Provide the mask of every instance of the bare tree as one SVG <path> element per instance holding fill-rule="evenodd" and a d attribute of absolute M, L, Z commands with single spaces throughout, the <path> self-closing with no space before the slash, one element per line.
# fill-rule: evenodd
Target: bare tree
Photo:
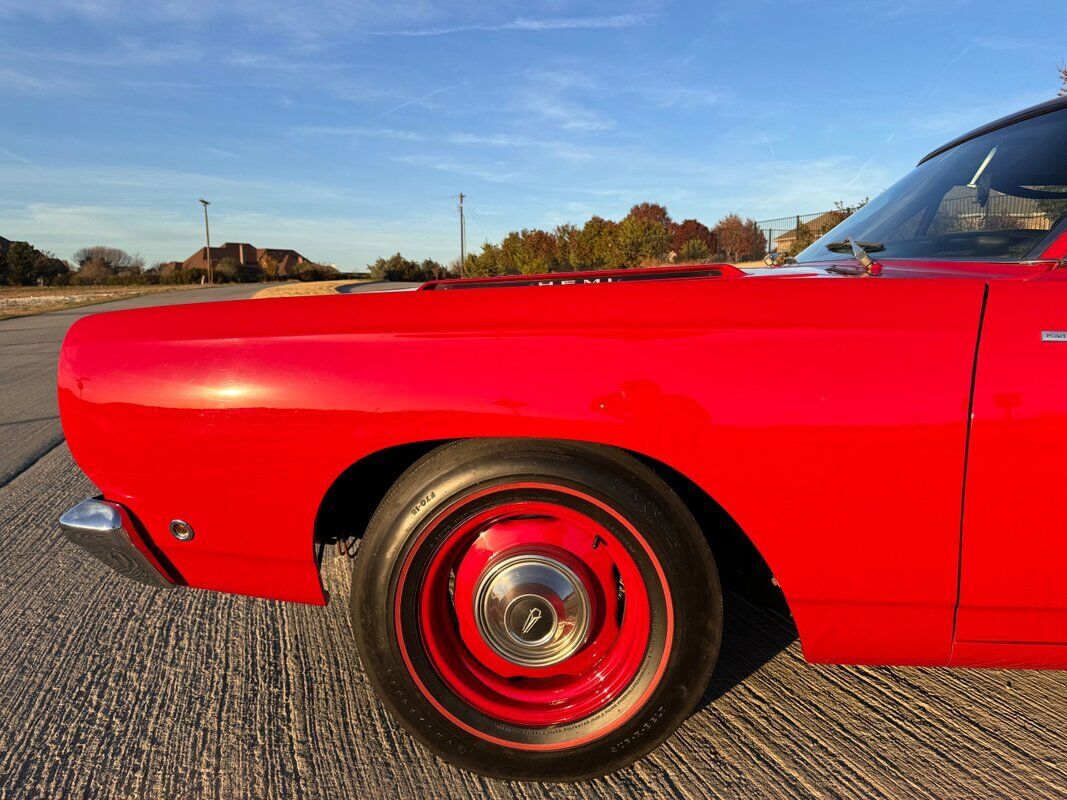
<path fill-rule="evenodd" d="M 98 245 L 79 249 L 72 258 L 80 267 L 92 261 L 105 263 L 115 274 L 128 273 L 139 273 L 144 266 L 145 260 L 138 254 L 132 255 L 119 248 Z"/>

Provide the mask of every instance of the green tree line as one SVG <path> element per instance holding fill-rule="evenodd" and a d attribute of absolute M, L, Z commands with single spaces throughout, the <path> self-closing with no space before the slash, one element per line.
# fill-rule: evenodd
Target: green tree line
<path fill-rule="evenodd" d="M 553 230 L 525 229 L 509 233 L 499 244 L 485 243 L 479 252 L 468 255 L 462 271 L 465 276 L 485 276 L 589 270 L 623 269 L 669 263 L 696 263 L 710 261 L 744 262 L 762 258 L 767 242 L 755 221 L 730 213 L 711 228 L 694 218 L 675 222 L 662 204 L 645 202 L 634 206 L 619 222 L 594 216 L 580 226 L 564 223 Z"/>
<path fill-rule="evenodd" d="M 711 261 L 745 262 L 761 258 L 766 250 L 766 239 L 755 221 L 730 213 L 711 228 L 694 218 L 674 222 L 664 205 L 646 202 L 635 205 L 623 219 L 616 221 L 594 216 L 580 226 L 563 223 L 552 230 L 524 229 L 508 233 L 499 244 L 484 242 L 480 251 L 468 255 L 461 271 L 457 262 L 448 269 L 430 259 L 419 262 L 408 259 L 398 253 L 388 258 L 380 258 L 367 266 L 370 274 L 377 279 L 421 281 L 440 277 L 446 273 L 480 277 L 513 274 L 534 274 L 583 270 L 623 269 L 671 263 L 697 263 Z"/>

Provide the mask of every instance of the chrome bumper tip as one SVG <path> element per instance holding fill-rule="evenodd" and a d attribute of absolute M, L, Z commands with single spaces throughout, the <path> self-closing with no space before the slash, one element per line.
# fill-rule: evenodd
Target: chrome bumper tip
<path fill-rule="evenodd" d="M 65 537 L 123 576 L 143 584 L 156 587 L 170 587 L 174 586 L 136 545 L 134 528 L 125 509 L 119 504 L 99 499 L 87 499 L 70 508 L 60 517 L 59 524 Z"/>

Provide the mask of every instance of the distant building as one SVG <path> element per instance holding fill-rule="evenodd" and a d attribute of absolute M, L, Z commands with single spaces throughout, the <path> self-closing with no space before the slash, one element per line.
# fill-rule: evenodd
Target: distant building
<path fill-rule="evenodd" d="M 275 275 L 279 277 L 288 277 L 295 274 L 299 265 L 311 262 L 295 250 L 275 248 L 257 248 L 247 243 L 227 243 L 211 249 L 211 263 L 216 266 L 223 258 L 230 258 L 242 266 L 258 266 L 265 269 L 265 263 L 273 262 Z M 202 247 L 180 264 L 182 269 L 208 269 L 207 247 Z"/>
<path fill-rule="evenodd" d="M 846 218 L 848 214 L 838 210 L 833 210 L 818 215 L 806 222 L 802 222 L 797 218 L 798 223 L 796 227 L 774 238 L 773 242 L 775 250 L 782 253 L 791 253 L 797 243 L 799 229 L 805 229 L 810 233 L 811 239 L 817 239 Z"/>
<path fill-rule="evenodd" d="M 10 248 L 12 241 L 0 236 L 0 257 L 4 256 Z"/>
<path fill-rule="evenodd" d="M 280 277 L 295 275 L 297 266 L 309 262 L 301 254 L 294 250 L 289 249 L 259 248 L 257 257 L 258 263 L 263 266 L 264 258 L 268 257 L 274 261 L 277 269 L 276 275 Z"/>

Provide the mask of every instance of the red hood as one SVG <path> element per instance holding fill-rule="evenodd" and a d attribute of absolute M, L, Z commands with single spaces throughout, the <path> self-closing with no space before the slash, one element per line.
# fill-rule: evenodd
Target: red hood
<path fill-rule="evenodd" d="M 530 275 L 513 275 L 451 279 L 429 282 L 420 287 L 421 291 L 434 291 L 464 289 L 611 283 L 638 281 L 658 281 L 705 278 L 730 279 L 751 277 L 768 278 L 801 277 L 858 277 L 843 271 L 856 266 L 856 261 L 837 259 L 774 267 L 740 267 L 725 263 L 657 266 L 631 269 L 564 272 Z M 908 260 L 878 260 L 877 278 L 946 278 L 1011 279 L 1022 280 L 1040 277 L 1057 269 L 1061 262 L 1048 260 L 1021 263 Z"/>

